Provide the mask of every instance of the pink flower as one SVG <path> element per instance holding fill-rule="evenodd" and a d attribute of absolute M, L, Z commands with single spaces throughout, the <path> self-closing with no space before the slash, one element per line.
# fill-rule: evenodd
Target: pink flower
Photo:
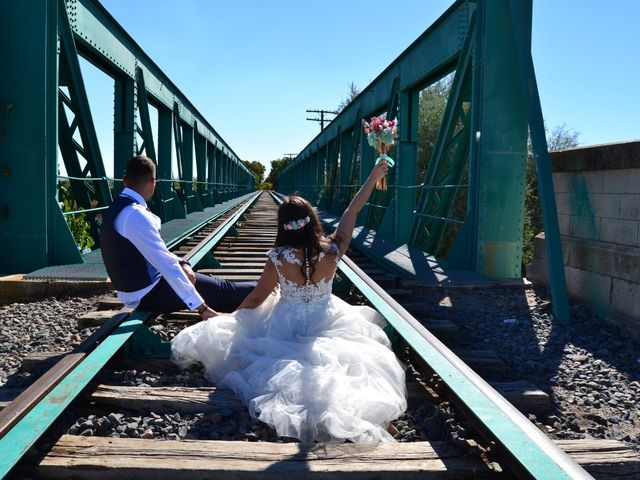
<path fill-rule="evenodd" d="M 365 127 L 364 130 L 365 134 L 367 134 L 367 136 L 370 132 L 371 131 L 370 128 Z"/>

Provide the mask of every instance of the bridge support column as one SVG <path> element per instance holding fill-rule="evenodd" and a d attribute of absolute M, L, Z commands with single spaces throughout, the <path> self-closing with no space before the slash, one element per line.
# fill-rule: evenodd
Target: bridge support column
<path fill-rule="evenodd" d="M 474 119 L 472 137 L 477 146 L 472 150 L 470 195 L 475 196 L 477 212 L 471 217 L 477 220 L 475 227 L 475 271 L 494 278 L 517 278 L 521 276 L 521 270 L 525 177 L 526 173 L 528 120 L 521 88 L 517 54 L 525 53 L 516 48 L 514 30 L 526 38 L 525 44 L 530 45 L 530 18 L 511 18 L 507 0 L 479 2 L 474 69 L 474 91 L 473 104 L 481 107 L 478 118 Z"/>
<path fill-rule="evenodd" d="M 0 251 L 7 253 L 0 262 L 0 273 L 22 273 L 50 265 L 83 262 L 57 201 L 57 177 L 58 63 L 58 29 L 59 3 L 55 1 L 42 2 L 3 2 L 0 6 L 0 28 L 4 39 L 12 39 L 0 51 L 0 64 L 3 70 L 0 81 Z"/>

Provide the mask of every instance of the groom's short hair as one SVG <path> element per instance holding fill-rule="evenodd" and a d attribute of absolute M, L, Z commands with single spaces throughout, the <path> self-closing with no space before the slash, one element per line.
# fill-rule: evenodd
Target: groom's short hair
<path fill-rule="evenodd" d="M 156 167 L 154 161 L 150 158 L 144 155 L 138 155 L 131 158 L 128 163 L 126 169 L 126 174 L 127 178 L 132 184 L 137 185 L 148 182 L 151 179 L 155 177 L 156 171 Z"/>

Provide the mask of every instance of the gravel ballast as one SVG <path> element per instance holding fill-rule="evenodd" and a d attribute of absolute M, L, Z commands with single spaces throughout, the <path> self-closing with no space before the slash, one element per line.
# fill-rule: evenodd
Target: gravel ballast
<path fill-rule="evenodd" d="M 528 417 L 543 431 L 553 438 L 601 438 L 621 440 L 640 452 L 640 348 L 614 326 L 598 320 L 583 306 L 571 304 L 571 325 L 561 326 L 554 322 L 547 291 L 543 289 L 523 288 L 448 289 L 438 288 L 420 294 L 421 311 L 416 317 L 449 319 L 458 325 L 461 333 L 455 347 L 494 350 L 507 367 L 507 373 L 493 380 L 527 380 L 551 395 L 552 411 L 546 418 Z M 0 387 L 23 387 L 32 382 L 34 373 L 19 370 L 22 359 L 32 351 L 69 351 L 90 334 L 92 329 L 77 330 L 75 318 L 95 308 L 97 297 L 77 298 L 49 299 L 38 302 L 9 304 L 0 307 Z M 278 436 L 268 426 L 251 418 L 246 411 L 223 410 L 215 413 L 173 414 L 139 411 L 79 413 L 71 419 L 67 414 L 67 431 L 72 434 L 165 439 L 212 439 L 258 441 L 291 441 Z M 464 428 L 452 422 L 447 405 L 426 405 L 409 410 L 393 424 L 393 432 L 400 441 L 465 437 Z M 207 382 L 199 369 L 187 372 L 148 372 L 141 370 L 123 370 L 103 374 L 98 381 L 119 385 L 162 385 L 208 386 Z M 169 329 L 161 335 L 169 338 L 175 333 Z M 163 330 L 159 322 L 153 329 Z"/>
<path fill-rule="evenodd" d="M 33 352 L 63 352 L 72 350 L 93 332 L 95 328 L 79 330 L 76 325 L 77 317 L 87 312 L 94 310 L 98 296 L 84 298 L 77 297 L 65 298 L 50 298 L 40 301 L 25 303 L 14 303 L 0 306 L 0 386 L 20 388 L 27 386 L 35 380 L 34 375 L 40 372 L 18 372 L 24 357 Z"/>

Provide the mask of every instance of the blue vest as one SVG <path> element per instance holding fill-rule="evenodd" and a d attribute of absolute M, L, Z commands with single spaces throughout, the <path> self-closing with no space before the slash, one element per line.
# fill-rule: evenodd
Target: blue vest
<path fill-rule="evenodd" d="M 104 215 L 100 233 L 100 244 L 102 257 L 108 274 L 115 289 L 124 292 L 133 292 L 151 285 L 152 281 L 150 270 L 156 272 L 155 268 L 151 265 L 130 241 L 118 233 L 114 227 L 115 219 L 126 206 L 139 202 L 127 196 L 120 195 L 113 202 Z"/>

